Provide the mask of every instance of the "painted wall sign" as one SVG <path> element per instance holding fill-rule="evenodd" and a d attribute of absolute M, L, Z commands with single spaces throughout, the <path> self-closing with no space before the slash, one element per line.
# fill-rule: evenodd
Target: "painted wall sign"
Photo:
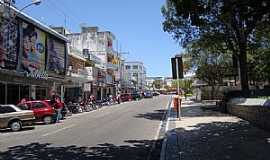
<path fill-rule="evenodd" d="M 37 73 L 37 70 L 41 72 L 45 70 L 45 43 L 46 37 L 45 33 L 31 25 L 23 22 L 22 24 L 23 32 L 23 51 L 21 56 L 20 71 L 26 72 L 29 73 Z"/>
<path fill-rule="evenodd" d="M 43 79 L 47 80 L 48 79 L 48 75 L 46 71 L 42 71 L 36 70 L 35 71 L 28 73 L 30 72 L 25 72 L 27 77 L 29 77 L 37 79 Z"/>
<path fill-rule="evenodd" d="M 18 27 L 17 22 L 15 19 L 12 23 L 8 23 L 7 19 L 4 18 L 0 16 L 0 59 L 0 68 L 4 69 L 15 70 L 17 66 L 18 60 Z"/>
<path fill-rule="evenodd" d="M 65 44 L 60 42 L 61 41 L 56 40 L 51 37 L 48 37 L 47 46 L 48 56 L 48 60 L 47 69 L 49 72 L 49 74 L 58 75 L 64 75 L 65 73 Z"/>

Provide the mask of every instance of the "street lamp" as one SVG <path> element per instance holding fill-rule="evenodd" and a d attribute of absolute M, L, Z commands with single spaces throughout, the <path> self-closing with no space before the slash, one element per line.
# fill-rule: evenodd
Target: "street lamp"
<path fill-rule="evenodd" d="M 29 6 L 36 5 L 40 5 L 42 1 L 40 0 L 31 0 L 33 1 L 29 4 L 25 6 L 21 9 L 18 11 L 20 12 L 29 7 Z M 16 17 L 16 16 L 15 15 L 15 17 Z"/>
<path fill-rule="evenodd" d="M 7 39 L 10 46 L 13 46 L 13 43 L 10 39 L 9 33 L 10 35 L 9 27 L 14 20 L 16 19 L 17 15 L 25 9 L 33 5 L 37 5 L 41 4 L 42 1 L 40 0 L 32 0 L 32 2 L 31 3 L 26 5 L 20 9 L 18 10 L 17 10 L 9 5 L 11 5 L 11 0 L 4 1 L 0 0 L 0 7 L 4 7 L 2 8 L 1 8 L 4 13 L 4 18 L 8 18 L 8 20 L 6 24 L 4 24 L 2 29 L 0 29 L 4 31 L 2 32 L 6 32 L 8 36 L 8 39 Z M 11 10 L 15 11 L 14 15 L 11 16 L 10 10 L 11 12 Z M 6 6 L 9 9 L 5 9 Z"/>

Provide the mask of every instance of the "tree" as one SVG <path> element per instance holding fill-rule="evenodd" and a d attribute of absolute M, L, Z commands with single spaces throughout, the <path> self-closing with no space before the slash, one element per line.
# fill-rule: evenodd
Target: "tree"
<path fill-rule="evenodd" d="M 167 0 L 167 4 L 162 7 L 162 12 L 165 19 L 163 26 L 164 31 L 169 33 L 185 47 L 189 43 L 201 37 L 206 34 L 221 37 L 226 45 L 233 53 L 237 57 L 239 62 L 241 82 L 242 91 L 247 95 L 249 90 L 248 82 L 247 59 L 247 54 L 248 44 L 254 32 L 260 25 L 269 23 L 269 19 L 270 9 L 269 10 L 270 1 L 264 0 L 192 0 Z"/>
<path fill-rule="evenodd" d="M 179 80 L 179 85 L 180 89 L 184 91 L 184 92 L 185 98 L 188 93 L 191 93 L 192 85 L 193 81 L 188 79 L 181 79 L 183 80 Z M 177 88 L 177 80 L 174 80 L 172 83 L 172 87 L 175 88 Z"/>
<path fill-rule="evenodd" d="M 209 37 L 205 35 L 199 39 L 195 41 L 194 41 L 187 46 L 187 55 L 191 56 L 191 60 L 193 67 L 193 68 L 197 68 L 196 73 L 196 77 L 201 80 L 205 82 L 210 86 L 211 86 L 211 97 L 213 100 L 215 91 L 218 90 L 219 86 L 224 84 L 223 83 L 223 79 L 230 75 L 233 71 L 231 54 L 226 49 L 224 43 L 217 38 L 216 39 L 211 36 Z M 211 45 L 214 43 L 216 45 Z"/>
<path fill-rule="evenodd" d="M 270 65 L 269 61 L 270 57 L 270 30 L 268 27 L 262 26 L 261 27 L 257 29 L 254 35 L 253 40 L 251 45 L 250 43 L 250 51 L 248 55 L 249 65 L 250 71 L 249 75 L 254 82 L 258 82 L 267 81 L 270 83 Z"/>
<path fill-rule="evenodd" d="M 161 89 L 163 85 L 163 84 L 162 80 L 154 80 L 153 85 L 152 83 L 153 88 L 157 89 Z"/>

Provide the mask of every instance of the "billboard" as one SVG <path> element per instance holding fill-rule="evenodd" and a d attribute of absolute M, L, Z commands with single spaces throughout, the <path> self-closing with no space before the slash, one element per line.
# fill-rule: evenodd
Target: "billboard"
<path fill-rule="evenodd" d="M 47 44 L 47 55 L 48 53 L 47 67 L 48 73 L 53 76 L 65 75 L 65 54 L 66 50 L 65 47 L 65 43 L 55 39 L 56 38 L 50 37 L 48 37 Z"/>
<path fill-rule="evenodd" d="M 22 22 L 22 31 L 23 37 L 22 41 L 23 49 L 21 57 L 20 65 L 19 69 L 23 72 L 30 73 L 40 73 L 44 72 L 45 68 L 45 48 L 46 36 L 45 32 L 42 31 L 34 27 L 33 25 Z"/>
<path fill-rule="evenodd" d="M 17 21 L 15 20 L 11 22 L 9 22 L 0 15 L 0 69 L 4 69 L 15 70 L 17 66 L 18 60 L 18 45 L 19 35 Z"/>

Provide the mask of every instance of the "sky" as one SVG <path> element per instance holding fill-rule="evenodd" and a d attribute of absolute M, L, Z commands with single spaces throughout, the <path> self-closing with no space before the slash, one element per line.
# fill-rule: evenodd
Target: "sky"
<path fill-rule="evenodd" d="M 162 26 L 163 18 L 161 12 L 161 8 L 165 1 L 166 0 L 42 0 L 42 3 L 38 6 L 30 6 L 23 11 L 47 25 L 65 26 L 72 32 L 80 32 L 80 25 L 94 26 L 98 26 L 101 31 L 110 31 L 115 35 L 119 45 L 118 45 L 122 52 L 127 52 L 130 54 L 124 54 L 126 61 L 143 61 L 147 70 L 147 76 L 171 76 L 171 71 L 170 58 L 176 54 L 181 52 L 181 48 L 176 41 L 173 40 L 171 36 L 163 31 Z M 19 9 L 32 2 L 30 0 L 16 0 L 16 5 Z"/>

